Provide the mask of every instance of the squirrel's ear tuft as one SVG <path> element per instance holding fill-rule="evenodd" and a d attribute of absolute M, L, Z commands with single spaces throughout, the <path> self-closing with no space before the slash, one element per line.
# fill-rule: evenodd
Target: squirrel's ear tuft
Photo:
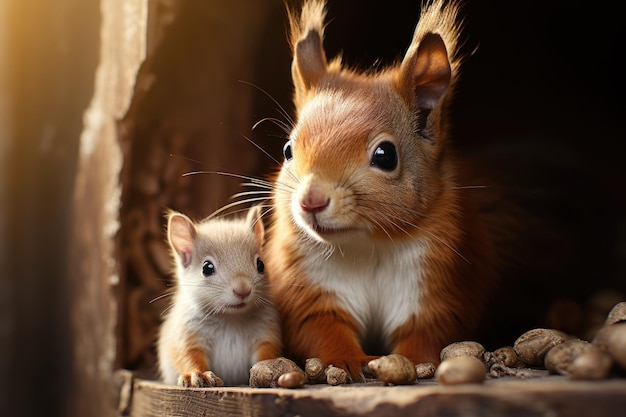
<path fill-rule="evenodd" d="M 325 2 L 320 0 L 310 0 L 305 3 L 299 16 L 290 11 L 291 41 L 293 54 L 292 71 L 292 76 L 297 95 L 302 95 L 309 91 L 327 72 L 328 64 L 323 47 L 325 8 Z"/>

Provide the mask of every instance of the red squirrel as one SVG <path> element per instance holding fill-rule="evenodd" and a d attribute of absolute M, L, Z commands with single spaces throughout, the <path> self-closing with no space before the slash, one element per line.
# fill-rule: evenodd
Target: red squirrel
<path fill-rule="evenodd" d="M 164 383 L 195 387 L 248 384 L 249 368 L 258 361 L 280 357 L 282 347 L 277 313 L 269 301 L 263 263 L 258 254 L 264 235 L 264 230 L 257 207 L 249 211 L 246 219 L 232 219 L 212 218 L 196 223 L 183 214 L 175 212 L 168 213 L 167 239 L 176 263 L 176 285 L 173 302 L 162 325 L 158 343 L 158 354 L 161 379 Z"/>
<path fill-rule="evenodd" d="M 439 352 L 445 345 L 471 334 L 481 319 L 485 303 L 496 282 L 498 259 L 486 225 L 480 216 L 471 193 L 462 192 L 461 187 L 467 184 L 448 142 L 447 110 L 458 79 L 461 59 L 458 49 L 458 5 L 436 0 L 423 9 L 410 46 L 400 64 L 377 72 L 362 73 L 343 67 L 339 58 L 328 62 L 323 48 L 325 4 L 322 0 L 306 0 L 300 14 L 290 12 L 294 100 L 297 118 L 284 149 L 284 161 L 275 179 L 270 224 L 265 251 L 268 275 L 275 303 L 280 315 L 286 355 L 301 363 L 311 356 L 347 370 L 354 380 L 363 380 L 363 366 L 372 358 L 389 353 L 401 354 L 416 362 L 439 362 Z"/>

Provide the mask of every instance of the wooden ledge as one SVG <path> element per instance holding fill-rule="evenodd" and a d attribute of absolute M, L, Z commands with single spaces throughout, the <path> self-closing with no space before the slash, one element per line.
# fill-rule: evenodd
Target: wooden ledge
<path fill-rule="evenodd" d="M 597 382 L 571 381 L 561 376 L 549 376 L 523 380 L 510 377 L 488 380 L 479 385 L 442 386 L 433 380 L 424 380 L 410 386 L 383 387 L 377 382 L 334 387 L 326 385 L 307 386 L 300 389 L 255 389 L 247 387 L 188 389 L 165 385 L 158 382 L 133 378 L 131 372 L 121 371 L 117 374 L 120 396 L 119 414 L 136 417 L 177 416 L 347 416 L 458 416 L 473 415 L 488 416 L 597 417 L 622 415 L 626 409 L 626 379 L 611 379 Z"/>

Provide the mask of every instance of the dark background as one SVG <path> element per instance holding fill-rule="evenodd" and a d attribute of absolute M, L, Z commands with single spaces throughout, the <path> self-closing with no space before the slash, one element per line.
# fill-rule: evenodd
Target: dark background
<path fill-rule="evenodd" d="M 69 361 L 64 286 L 72 194 L 83 112 L 90 101 L 99 51 L 99 5 L 97 1 L 72 0 L 47 1 L 17 0 L 3 6 L 4 45 L 0 44 L 4 104 L 2 120 L 9 121 L 0 132 L 0 277 L 0 408 L 2 415 L 59 415 L 68 386 L 81 381 L 70 381 L 64 371 Z M 465 64 L 454 112 L 460 148 L 497 144 L 512 149 L 522 146 L 524 155 L 544 156 L 543 163 L 583 167 L 577 174 L 542 177 L 546 182 L 567 184 L 579 191 L 573 204 L 590 203 L 591 241 L 581 238 L 580 247 L 589 249 L 589 275 L 572 277 L 572 285 L 593 284 L 602 274 L 622 283 L 626 280 L 625 234 L 626 178 L 623 165 L 624 73 L 624 25 L 616 2 L 560 1 L 473 1 L 466 3 L 467 51 L 478 48 Z M 399 59 L 409 44 L 418 14 L 420 1 L 378 1 L 330 0 L 326 45 L 328 57 L 343 51 L 346 63 L 364 68 Z M 254 81 L 290 110 L 289 51 L 286 42 L 285 13 L 277 0 L 264 36 L 253 53 L 258 55 L 258 77 Z M 259 92 L 247 130 L 259 118 L 276 115 L 273 104 Z M 254 133 L 255 141 L 279 155 L 274 134 L 269 126 Z M 596 258 L 599 249 L 607 256 Z"/>

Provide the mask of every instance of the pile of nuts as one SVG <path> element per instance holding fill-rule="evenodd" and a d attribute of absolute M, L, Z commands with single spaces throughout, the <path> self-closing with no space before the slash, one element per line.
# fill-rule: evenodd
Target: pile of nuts
<path fill-rule="evenodd" d="M 320 358 L 313 358 L 307 359 L 304 372 L 295 362 L 283 357 L 275 359 L 270 359 L 258 362 L 250 370 L 250 376 L 249 385 L 253 388 L 273 388 L 277 387 L 286 388 L 300 388 L 307 384 L 311 384 L 326 383 L 333 386 L 351 383 L 351 379 L 347 372 L 341 368 L 330 365 L 325 368 Z"/>
<path fill-rule="evenodd" d="M 624 374 L 626 370 L 626 302 L 620 302 L 611 310 L 604 325 L 596 334 L 591 342 L 576 338 L 558 330 L 540 328 L 531 330 L 518 337 L 513 346 L 506 346 L 489 353 L 480 343 L 473 341 L 455 342 L 445 347 L 440 354 L 441 362 L 438 367 L 431 363 L 414 364 L 406 357 L 394 353 L 368 362 L 368 368 L 383 384 L 400 385 L 413 384 L 418 379 L 435 378 L 439 383 L 447 385 L 474 383 L 481 383 L 487 378 L 510 376 L 529 378 L 549 373 L 564 375 L 573 380 L 598 380 L 605 379 L 614 374 Z M 298 388 L 308 384 L 325 383 L 335 385 L 350 383 L 350 377 L 343 369 L 330 365 L 326 369 L 319 358 L 307 359 L 304 371 L 288 359 L 280 358 L 274 360 L 262 361 L 252 367 L 250 374 L 250 387 L 271 387 Z"/>

